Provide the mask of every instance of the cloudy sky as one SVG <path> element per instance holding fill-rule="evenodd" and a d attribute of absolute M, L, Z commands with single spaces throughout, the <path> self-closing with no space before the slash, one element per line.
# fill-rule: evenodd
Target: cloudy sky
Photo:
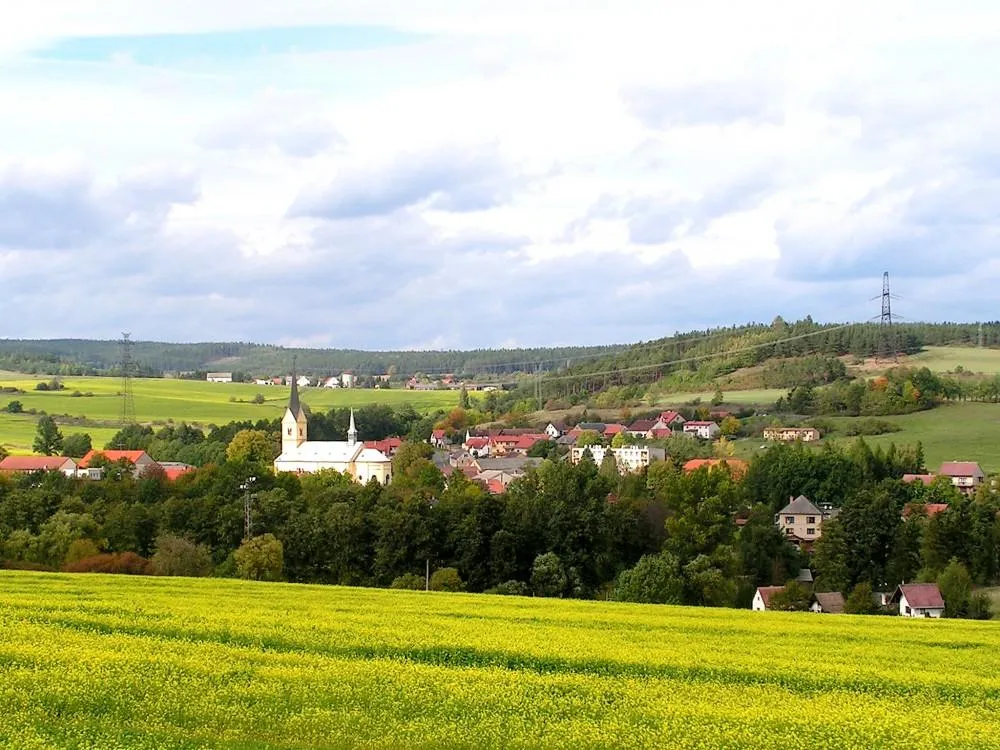
<path fill-rule="evenodd" d="M 144 340 L 231 340 L 373 349 L 612 343 L 649 339 L 692 328 L 810 314 L 823 321 L 865 320 L 877 314 L 882 271 L 892 273 L 899 312 L 914 320 L 996 320 L 1000 261 L 1000 9 L 996 2 L 698 2 L 494 0 L 162 0 L 37 0 L 6 10 L 0 41 L 0 337 L 116 337 L 123 329 Z"/>

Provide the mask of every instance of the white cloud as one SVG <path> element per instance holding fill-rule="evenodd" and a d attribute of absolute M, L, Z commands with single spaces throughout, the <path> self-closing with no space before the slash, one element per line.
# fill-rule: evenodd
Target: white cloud
<path fill-rule="evenodd" d="M 57 284 L 70 301 L 80 294 L 80 277 L 35 266 L 39 250 L 76 265 L 98 256 L 113 271 L 89 276 L 91 287 L 110 292 L 119 279 L 142 293 L 93 295 L 75 316 L 39 317 L 1 335 L 98 335 L 122 313 L 142 314 L 160 338 L 239 338 L 373 347 L 619 341 L 653 337 L 680 327 L 812 313 L 815 318 L 870 317 L 866 305 L 882 269 L 907 277 L 915 299 L 926 292 L 925 274 L 977 271 L 982 281 L 1000 280 L 1000 269 L 989 263 L 1000 229 L 995 207 L 1000 157 L 991 130 L 1000 117 L 1000 9 L 992 3 L 922 4 L 849 2 L 827 7 L 782 2 L 671 4 L 653 2 L 432 0 L 371 2 L 186 0 L 140 6 L 125 0 L 43 0 L 9 11 L 0 33 L 0 105 L 17 115 L 0 121 L 0 295 L 26 307 Z M 341 37 L 327 49 L 257 51 L 246 40 L 287 26 L 386 26 Z M 975 317 L 976 291 L 951 282 L 935 293 L 920 318 Z M 692 309 L 686 290 L 733 288 L 706 309 Z M 290 297 L 307 312 L 295 318 L 273 314 Z M 149 50 L 142 34 L 179 34 Z M 363 329 L 338 325 L 347 311 L 365 322 Z M 200 33 L 198 52 L 170 55 Z"/>

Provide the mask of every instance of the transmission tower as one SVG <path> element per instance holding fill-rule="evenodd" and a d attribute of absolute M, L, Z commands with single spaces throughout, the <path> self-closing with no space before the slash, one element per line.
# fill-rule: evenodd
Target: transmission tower
<path fill-rule="evenodd" d="M 893 323 L 893 316 L 891 308 L 891 301 L 893 297 L 890 290 L 889 274 L 886 270 L 883 275 L 883 290 L 881 296 L 881 314 L 879 328 L 877 355 L 877 361 L 898 361 L 898 345 Z"/>
<path fill-rule="evenodd" d="M 124 427 L 135 423 L 135 411 L 132 379 L 135 372 L 135 363 L 132 352 L 133 343 L 130 338 L 131 333 L 123 332 L 120 342 L 120 350 L 121 392 L 122 401 L 121 408 L 121 426 Z"/>

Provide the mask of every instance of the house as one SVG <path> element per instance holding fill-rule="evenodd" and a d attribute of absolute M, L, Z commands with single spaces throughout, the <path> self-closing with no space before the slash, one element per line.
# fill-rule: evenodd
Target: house
<path fill-rule="evenodd" d="M 359 441 L 352 408 L 346 441 L 308 441 L 306 415 L 299 399 L 297 380 L 293 377 L 289 403 L 281 424 L 281 454 L 274 461 L 274 472 L 311 473 L 328 469 L 336 470 L 363 484 L 375 479 L 379 484 L 388 484 L 391 479 L 392 465 L 390 459 L 379 450 L 367 447 Z"/>
<path fill-rule="evenodd" d="M 839 592 L 818 592 L 813 594 L 813 601 L 810 607 L 810 611 L 818 613 L 839 614 L 844 614 L 845 602 L 843 595 Z"/>
<path fill-rule="evenodd" d="M 0 474 L 27 474 L 39 471 L 57 471 L 69 477 L 77 476 L 77 464 L 74 458 L 54 456 L 18 456 L 12 455 L 0 460 Z"/>
<path fill-rule="evenodd" d="M 684 418 L 680 413 L 672 410 L 661 412 L 658 422 L 662 422 L 663 426 L 670 429 L 684 425 L 686 420 Z"/>
<path fill-rule="evenodd" d="M 233 377 L 231 372 L 209 372 L 206 376 L 207 382 L 218 383 L 233 383 Z"/>
<path fill-rule="evenodd" d="M 811 569 L 807 568 L 801 568 L 795 579 L 795 581 L 803 584 L 812 585 L 814 581 L 813 575 Z"/>
<path fill-rule="evenodd" d="M 645 419 L 636 420 L 628 426 L 628 434 L 638 438 L 645 438 L 647 439 L 651 437 L 651 432 L 657 423 L 657 420 Z"/>
<path fill-rule="evenodd" d="M 690 435 L 706 440 L 713 440 L 721 434 L 721 429 L 717 423 L 709 421 L 689 421 L 684 423 L 682 428 L 684 433 Z"/>
<path fill-rule="evenodd" d="M 494 458 L 477 458 L 472 460 L 472 465 L 476 467 L 479 472 L 490 471 L 501 471 L 516 476 L 521 476 L 529 469 L 537 466 L 544 460 L 540 458 L 517 456 L 512 457 Z"/>
<path fill-rule="evenodd" d="M 254 384 L 260 386 L 268 386 L 272 385 L 272 381 L 270 379 L 254 378 Z"/>
<path fill-rule="evenodd" d="M 331 376 L 322 380 L 321 385 L 323 388 L 336 389 L 341 387 L 340 379 L 335 376 Z"/>
<path fill-rule="evenodd" d="M 936 478 L 936 474 L 929 473 L 927 474 L 904 474 L 902 477 L 902 481 L 909 484 L 910 483 L 919 482 L 928 487 Z"/>
<path fill-rule="evenodd" d="M 396 452 L 402 444 L 403 440 L 398 437 L 389 437 L 382 440 L 364 441 L 364 447 L 370 449 L 379 451 L 389 457 L 394 456 Z"/>
<path fill-rule="evenodd" d="M 575 446 L 579 433 L 570 432 L 557 438 L 555 442 L 558 446 L 570 447 Z"/>
<path fill-rule="evenodd" d="M 474 457 L 490 456 L 490 437 L 472 437 L 467 430 L 465 439 L 462 444 L 461 447 Z"/>
<path fill-rule="evenodd" d="M 703 467 L 707 467 L 710 471 L 717 467 L 729 468 L 734 478 L 742 477 L 746 472 L 749 466 L 747 462 L 739 459 L 731 458 L 726 459 L 692 459 L 684 464 L 683 469 L 684 473 L 692 473 Z"/>
<path fill-rule="evenodd" d="M 609 439 L 622 432 L 625 432 L 629 429 L 623 425 L 615 423 L 617 424 L 607 424 L 602 434 L 604 437 Z"/>
<path fill-rule="evenodd" d="M 573 431 L 579 432 L 586 431 L 592 431 L 597 433 L 602 436 L 607 426 L 605 423 L 589 422 L 582 422 L 577 424 Z"/>
<path fill-rule="evenodd" d="M 965 494 L 972 494 L 981 485 L 985 482 L 985 473 L 977 462 L 944 462 L 937 474 L 949 477 L 954 487 Z"/>
<path fill-rule="evenodd" d="M 433 429 L 429 441 L 431 445 L 437 448 L 442 448 L 449 444 L 450 442 L 447 437 L 446 430 L 444 429 Z"/>
<path fill-rule="evenodd" d="M 341 381 L 342 387 L 347 388 L 352 388 L 356 386 L 357 380 L 356 376 L 350 371 L 345 371 L 341 376 Z"/>
<path fill-rule="evenodd" d="M 947 503 L 908 503 L 903 507 L 902 518 L 905 520 L 913 516 L 921 516 L 931 518 L 945 511 L 949 507 Z"/>
<path fill-rule="evenodd" d="M 784 534 L 795 542 L 809 544 L 821 536 L 821 527 L 824 520 L 835 514 L 831 511 L 820 509 L 804 496 L 800 496 L 791 500 L 775 517 L 775 523 Z"/>
<path fill-rule="evenodd" d="M 601 465 L 609 450 L 615 459 L 619 473 L 628 473 L 635 472 L 644 467 L 648 467 L 651 459 L 650 449 L 645 446 L 624 446 L 620 448 L 609 448 L 601 446 L 593 446 L 577 447 L 571 447 L 570 459 L 573 464 L 578 464 L 583 457 L 585 452 L 589 451 L 595 463 Z"/>
<path fill-rule="evenodd" d="M 669 428 L 665 427 L 654 427 L 649 431 L 648 438 L 656 440 L 669 438 L 673 435 L 673 431 Z"/>
<path fill-rule="evenodd" d="M 752 611 L 765 611 L 771 608 L 771 599 L 775 594 L 784 590 L 785 586 L 766 586 L 757 588 L 751 606 Z"/>
<path fill-rule="evenodd" d="M 196 470 L 194 466 L 179 462 L 159 462 L 159 466 L 163 470 L 165 478 L 172 482 L 182 475 L 190 473 Z"/>
<path fill-rule="evenodd" d="M 549 422 L 543 431 L 553 440 L 556 440 L 566 433 L 567 429 L 565 424 L 561 422 Z"/>
<path fill-rule="evenodd" d="M 941 618 L 946 604 L 936 583 L 923 583 L 921 584 L 902 584 L 898 587 L 889 600 L 890 605 L 898 604 L 900 616 L 913 617 Z"/>
<path fill-rule="evenodd" d="M 803 442 L 812 442 L 817 441 L 821 438 L 821 434 L 819 430 L 813 427 L 770 427 L 764 429 L 763 434 L 764 439 L 769 441 L 790 442 L 802 441 Z"/>
<path fill-rule="evenodd" d="M 89 470 L 93 468 L 91 464 L 97 456 L 103 456 L 108 462 L 115 463 L 125 460 L 133 465 L 133 476 L 139 478 L 158 468 L 159 464 L 143 450 L 90 450 L 78 463 L 78 470 Z M 85 473 L 88 478 L 99 478 L 89 471 Z"/>
<path fill-rule="evenodd" d="M 296 382 L 299 387 L 309 387 L 312 383 L 311 379 L 307 376 L 302 375 L 297 377 Z"/>

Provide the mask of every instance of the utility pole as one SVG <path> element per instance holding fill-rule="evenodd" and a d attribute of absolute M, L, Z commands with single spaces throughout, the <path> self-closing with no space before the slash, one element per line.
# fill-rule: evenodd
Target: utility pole
<path fill-rule="evenodd" d="M 883 275 L 883 289 L 881 297 L 882 310 L 880 318 L 877 353 L 877 361 L 886 361 L 890 359 L 898 362 L 898 348 L 895 336 L 891 306 L 891 300 L 893 296 L 890 291 L 889 274 L 886 270 Z"/>
<path fill-rule="evenodd" d="M 252 502 L 253 498 L 252 489 L 256 481 L 256 477 L 250 476 L 245 482 L 241 483 L 240 487 L 244 492 L 244 539 L 249 540 L 252 536 Z"/>
<path fill-rule="evenodd" d="M 430 567 L 430 561 L 428 557 L 426 560 L 425 585 L 425 591 L 429 591 Z"/>

